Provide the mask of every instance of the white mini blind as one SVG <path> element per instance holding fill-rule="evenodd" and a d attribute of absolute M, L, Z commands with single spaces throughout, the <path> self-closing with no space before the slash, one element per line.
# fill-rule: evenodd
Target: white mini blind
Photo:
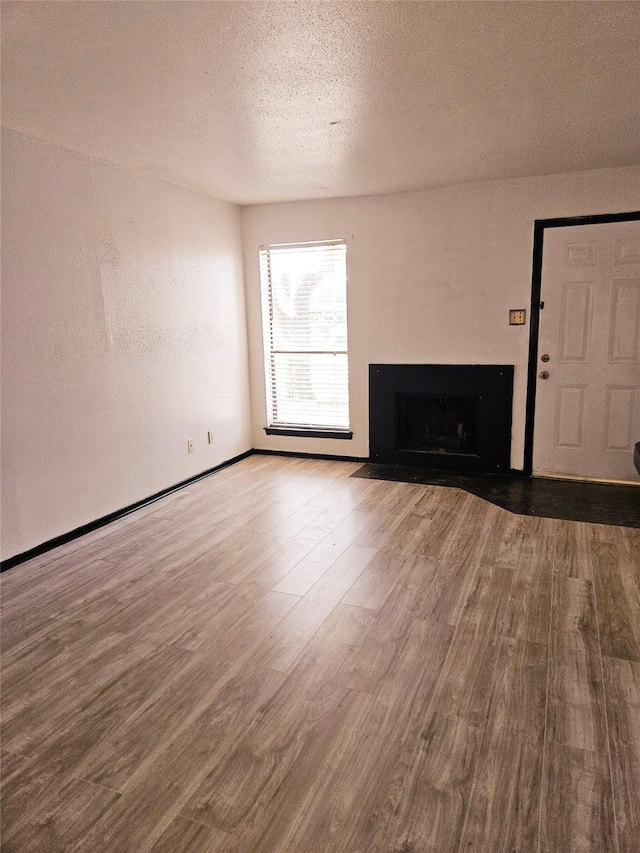
<path fill-rule="evenodd" d="M 270 426 L 339 429 L 349 429 L 349 423 L 346 276 L 346 245 L 343 239 L 321 242 L 264 246 L 260 248 L 260 263 L 268 418 Z"/>

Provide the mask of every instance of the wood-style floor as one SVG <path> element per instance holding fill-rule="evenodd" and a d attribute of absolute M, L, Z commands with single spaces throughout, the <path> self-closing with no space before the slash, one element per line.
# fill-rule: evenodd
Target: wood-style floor
<path fill-rule="evenodd" d="M 401 853 L 638 853 L 640 846 L 640 530 L 513 515 L 463 491 L 443 487 L 350 478 L 354 464 L 255 455 L 143 510 L 3 575 L 3 647 L 2 852 L 147 853 L 259 851 L 263 853 Z"/>

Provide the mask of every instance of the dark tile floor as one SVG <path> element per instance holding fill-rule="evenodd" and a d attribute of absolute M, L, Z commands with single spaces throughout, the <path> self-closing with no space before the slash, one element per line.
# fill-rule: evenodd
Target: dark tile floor
<path fill-rule="evenodd" d="M 554 518 L 640 528 L 640 487 L 514 476 L 508 477 L 485 475 L 462 474 L 416 468 L 367 463 L 351 475 L 355 477 L 454 487 L 465 490 L 516 514 Z"/>

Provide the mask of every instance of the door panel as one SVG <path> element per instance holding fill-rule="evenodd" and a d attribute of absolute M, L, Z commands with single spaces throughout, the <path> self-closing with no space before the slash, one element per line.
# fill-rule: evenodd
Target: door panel
<path fill-rule="evenodd" d="M 583 450 L 585 433 L 584 424 L 584 417 L 586 409 L 587 386 L 565 385 L 558 385 L 556 395 L 556 424 L 555 447 L 561 449 Z"/>
<path fill-rule="evenodd" d="M 538 379 L 536 394 L 533 461 L 535 473 L 640 482 L 633 463 L 633 446 L 640 438 L 640 222 L 617 223 L 549 228 L 545 233 L 542 269 L 541 298 L 545 305 L 540 314 Z"/>
<path fill-rule="evenodd" d="M 640 279 L 614 280 L 613 288 L 609 350 L 609 362 L 613 364 L 623 362 L 640 363 Z"/>
<path fill-rule="evenodd" d="M 587 281 L 578 283 L 564 283 L 562 294 L 559 354 L 561 363 L 575 362 L 588 363 L 590 355 L 590 347 L 592 316 L 591 308 L 592 304 L 593 285 Z"/>
<path fill-rule="evenodd" d="M 638 408 L 638 388 L 633 386 L 618 386 L 608 385 L 606 391 L 605 418 L 605 428 L 603 446 L 604 451 L 627 451 L 632 452 L 635 441 L 634 434 L 634 416 Z"/>

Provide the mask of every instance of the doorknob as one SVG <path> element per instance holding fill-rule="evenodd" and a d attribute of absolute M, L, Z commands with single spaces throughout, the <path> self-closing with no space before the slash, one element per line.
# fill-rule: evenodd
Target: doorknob
<path fill-rule="evenodd" d="M 549 372 L 545 370 L 546 371 L 542 371 L 539 375 L 540 378 L 545 380 L 549 378 Z"/>
<path fill-rule="evenodd" d="M 541 356 L 541 361 L 545 363 L 549 362 L 550 358 L 550 356 L 546 353 Z"/>

